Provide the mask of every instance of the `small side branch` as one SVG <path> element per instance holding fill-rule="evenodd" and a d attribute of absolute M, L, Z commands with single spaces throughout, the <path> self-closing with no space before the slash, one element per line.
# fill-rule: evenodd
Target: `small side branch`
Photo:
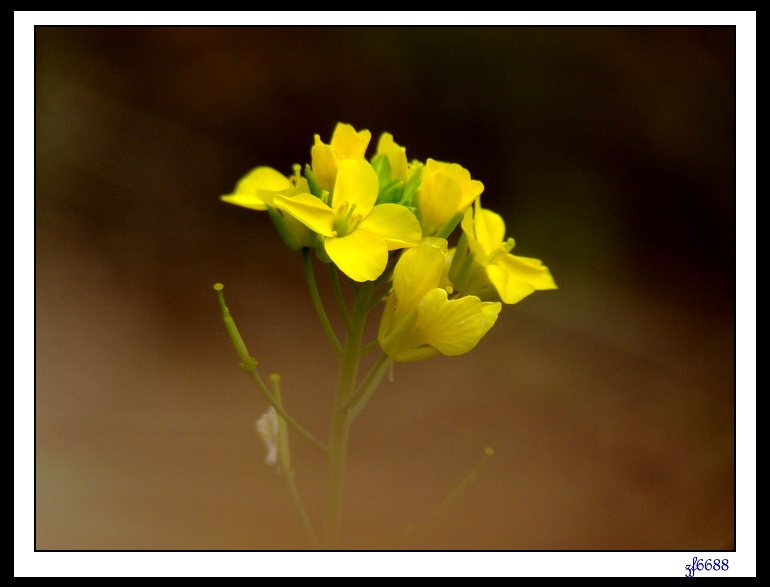
<path fill-rule="evenodd" d="M 311 249 L 306 247 L 302 249 L 303 261 L 303 265 L 312 300 L 322 326 L 335 352 L 338 356 L 342 356 L 344 351 L 335 333 L 324 308 L 316 282 L 312 266 Z"/>

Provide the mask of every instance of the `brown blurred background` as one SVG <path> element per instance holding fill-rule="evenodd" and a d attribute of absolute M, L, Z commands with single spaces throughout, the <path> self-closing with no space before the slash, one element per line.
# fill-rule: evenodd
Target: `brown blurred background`
<path fill-rule="evenodd" d="M 459 162 L 485 184 L 483 203 L 504 215 L 518 254 L 540 258 L 551 268 L 560 290 L 540 293 L 504 310 L 491 333 L 470 354 L 396 366 L 393 383 L 385 382 L 353 428 L 346 488 L 345 532 L 350 549 L 567 550 L 731 550 L 735 544 L 735 27 L 291 27 L 41 26 L 35 30 L 35 376 L 35 546 L 37 550 L 308 549 L 281 477 L 263 464 L 264 448 L 252 425 L 267 406 L 238 365 L 221 322 L 211 285 L 221 280 L 231 310 L 264 374 L 281 372 L 286 407 L 318 436 L 326 436 L 337 369 L 306 292 L 300 258 L 282 245 L 267 216 L 218 201 L 252 166 L 270 165 L 288 174 L 293 163 L 307 163 L 315 132 L 327 141 L 338 120 L 379 133 L 390 131 L 411 158 Z M 313 519 L 321 518 L 324 464 L 314 448 L 295 436 L 292 445 L 299 487 Z M 403 530 L 429 515 L 475 465 L 488 445 L 497 452 L 450 510 L 409 535 Z"/>

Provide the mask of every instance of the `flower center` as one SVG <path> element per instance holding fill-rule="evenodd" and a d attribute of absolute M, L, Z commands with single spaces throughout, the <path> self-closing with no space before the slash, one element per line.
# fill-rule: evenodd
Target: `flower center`
<path fill-rule="evenodd" d="M 355 213 L 356 204 L 345 203 L 338 209 L 336 217 L 333 224 L 333 229 L 338 237 L 343 237 L 354 231 L 357 225 L 363 217 L 361 214 Z"/>

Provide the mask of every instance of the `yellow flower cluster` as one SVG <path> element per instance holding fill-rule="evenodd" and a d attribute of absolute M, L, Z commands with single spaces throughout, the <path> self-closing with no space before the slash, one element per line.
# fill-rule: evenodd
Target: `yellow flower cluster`
<path fill-rule="evenodd" d="M 340 122 L 327 145 L 317 134 L 311 149 L 311 163 L 302 171 L 298 164 L 289 178 L 269 167 L 256 167 L 240 180 L 232 193 L 220 197 L 224 202 L 268 212 L 285 243 L 292 249 L 315 248 L 321 261 L 330 262 L 354 282 L 377 281 L 391 265 L 392 277 L 378 336 L 381 349 L 395 361 L 414 361 L 439 354 L 458 355 L 471 350 L 494 324 L 503 303 L 513 304 L 537 290 L 557 289 L 549 269 L 538 260 L 512 255 L 513 239 L 505 239 L 505 225 L 500 215 L 481 207 L 480 196 L 485 186 L 460 165 L 428 159 L 424 162 L 407 160 L 405 148 L 397 144 L 390 133 L 381 134 L 374 157 L 365 158 L 372 133 Z M 449 249 L 447 239 L 459 224 L 462 230 L 456 247 Z"/>

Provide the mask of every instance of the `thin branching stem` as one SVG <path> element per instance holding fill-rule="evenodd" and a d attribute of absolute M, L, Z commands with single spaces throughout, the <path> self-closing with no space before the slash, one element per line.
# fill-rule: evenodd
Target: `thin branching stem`
<path fill-rule="evenodd" d="M 312 300 L 322 326 L 335 352 L 338 356 L 342 356 L 344 351 L 342 346 L 339 341 L 329 320 L 323 305 L 314 275 L 312 264 L 311 249 L 306 247 L 302 249 L 303 261 L 303 265 Z"/>
<path fill-rule="evenodd" d="M 292 466 L 287 426 L 287 422 L 279 416 L 279 430 L 278 432 L 280 472 L 286 481 L 288 489 L 293 501 L 302 525 L 313 548 L 320 549 L 320 542 L 308 514 L 297 488 L 295 478 L 295 472 Z M 275 374 L 270 377 L 272 385 L 272 394 L 277 404 L 282 406 L 280 387 L 280 377 Z"/>
<path fill-rule="evenodd" d="M 364 380 L 350 399 L 345 406 L 351 409 L 351 421 L 355 420 L 359 414 L 371 398 L 381 382 L 383 377 L 390 367 L 392 363 L 392 359 L 387 355 L 383 353 L 371 368 Z"/>
<path fill-rule="evenodd" d="M 224 286 L 220 283 L 216 283 L 214 289 L 220 308 L 225 327 L 237 354 L 241 361 L 241 367 L 252 379 L 260 392 L 271 406 L 275 408 L 277 413 L 301 436 L 324 452 L 328 454 L 328 447 L 312 435 L 286 412 L 281 404 L 277 401 L 264 382 L 257 369 L 257 361 L 251 356 L 230 312 L 225 302 L 223 292 Z"/>
<path fill-rule="evenodd" d="M 339 309 L 345 323 L 348 332 L 350 332 L 352 325 L 351 317 L 347 305 L 342 289 L 337 269 L 335 264 L 331 263 L 330 265 L 330 269 L 333 291 L 337 301 Z"/>

